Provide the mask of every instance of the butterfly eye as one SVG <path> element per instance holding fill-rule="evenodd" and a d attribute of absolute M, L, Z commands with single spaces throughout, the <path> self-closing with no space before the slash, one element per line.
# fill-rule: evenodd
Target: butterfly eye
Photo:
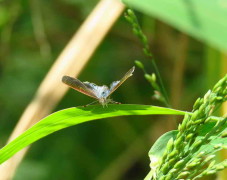
<path fill-rule="evenodd" d="M 101 94 L 102 97 L 106 97 L 107 96 L 107 92 L 106 91 L 102 91 Z"/>

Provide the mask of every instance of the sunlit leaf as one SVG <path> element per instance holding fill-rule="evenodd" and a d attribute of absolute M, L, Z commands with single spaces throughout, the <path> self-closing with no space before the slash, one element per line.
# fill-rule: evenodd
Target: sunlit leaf
<path fill-rule="evenodd" d="M 227 38 L 226 34 L 227 30 L 227 25 L 226 21 L 227 17 L 227 2 L 223 0 L 218 1 L 196 0 L 134 0 L 123 0 L 123 2 L 131 8 L 131 7 L 137 10 L 152 16 L 165 22 L 182 31 L 219 49 L 225 51 L 227 50 Z"/>
<path fill-rule="evenodd" d="M 62 129 L 68 127 L 85 122 L 100 119 L 111 117 L 130 115 L 148 115 L 159 114 L 168 115 L 172 114 L 177 115 L 184 115 L 186 112 L 165 108 L 153 106 L 143 105 L 109 105 L 106 109 L 99 105 L 100 106 L 94 106 L 71 108 L 59 111 L 52 114 L 46 117 L 37 123 L 18 137 L 0 150 L 0 164 L 7 160 L 17 152 L 23 148 L 40 139 L 54 132 Z"/>

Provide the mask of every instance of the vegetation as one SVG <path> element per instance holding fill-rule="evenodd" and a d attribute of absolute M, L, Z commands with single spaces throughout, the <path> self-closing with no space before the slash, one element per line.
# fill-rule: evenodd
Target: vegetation
<path fill-rule="evenodd" d="M 135 13 L 129 8 L 121 15 L 124 7 L 117 1 L 102 1 L 92 0 L 86 1 L 72 0 L 51 2 L 34 0 L 26 1 L 0 1 L 0 110 L 0 179 L 11 179 L 18 180 L 31 179 L 35 180 L 58 179 L 113 179 L 154 179 L 158 180 L 181 179 L 213 179 L 217 177 L 222 180 L 226 179 L 226 174 L 223 170 L 227 165 L 223 149 L 227 147 L 226 131 L 227 65 L 226 57 L 227 39 L 225 21 L 227 16 L 222 3 L 191 0 L 186 3 L 182 1 L 171 2 L 164 0 L 160 1 L 148 0 L 122 0 L 127 6 L 139 11 Z M 111 104 L 104 108 L 100 105 L 82 106 L 92 102 L 90 98 L 71 89 L 63 99 L 68 87 L 61 82 L 62 75 L 78 76 L 81 81 L 93 82 L 99 85 L 105 84 L 109 85 L 113 81 L 119 80 L 126 71 L 135 64 L 136 69 L 132 77 L 125 82 L 111 97 L 122 104 Z M 23 155 L 31 143 L 32 145 L 25 157 Z M 99 122 L 91 120 L 105 119 Z M 110 28 L 116 19 L 114 27 Z M 22 153 L 16 154 L 20 149 Z"/>

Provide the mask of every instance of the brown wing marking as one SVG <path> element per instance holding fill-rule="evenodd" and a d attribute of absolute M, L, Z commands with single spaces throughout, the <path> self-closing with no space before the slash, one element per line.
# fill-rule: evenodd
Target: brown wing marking
<path fill-rule="evenodd" d="M 134 65 L 123 77 L 120 81 L 114 81 L 110 86 L 110 91 L 109 95 L 111 95 L 119 86 L 131 76 L 134 75 L 131 73 L 133 73 L 135 69 Z"/>
<path fill-rule="evenodd" d="M 79 80 L 75 78 L 68 76 L 63 76 L 62 81 L 64 83 L 74 89 L 80 92 L 93 98 L 97 99 L 96 95 L 93 93 L 91 89 L 90 89 L 83 83 Z"/>

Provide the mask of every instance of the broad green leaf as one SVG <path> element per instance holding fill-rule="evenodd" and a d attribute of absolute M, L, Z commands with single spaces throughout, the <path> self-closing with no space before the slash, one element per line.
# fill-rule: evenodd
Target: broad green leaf
<path fill-rule="evenodd" d="M 223 120 L 220 121 L 226 122 L 222 125 L 222 126 L 217 129 L 219 130 L 212 133 L 212 137 L 210 137 L 211 141 L 207 144 L 203 145 L 200 149 L 199 152 L 203 151 L 207 153 L 213 153 L 220 150 L 220 149 L 225 148 L 227 147 L 227 137 L 222 137 L 222 134 L 227 131 L 227 118 L 218 118 Z M 219 124 L 217 123 L 212 122 L 210 123 L 205 123 L 207 124 L 203 127 L 205 128 L 201 128 L 201 131 L 198 137 L 197 138 L 198 140 L 202 138 L 202 136 L 204 136 L 214 128 L 216 128 L 215 125 Z M 220 148 L 218 148 L 219 146 Z"/>
<path fill-rule="evenodd" d="M 144 180 L 149 180 L 153 178 L 154 180 L 156 177 L 156 169 L 159 164 L 161 160 L 167 144 L 170 139 L 174 140 L 175 139 L 178 132 L 177 130 L 172 130 L 174 131 L 170 131 L 164 134 L 160 137 L 158 139 L 153 145 L 150 150 L 148 154 L 150 159 L 150 167 L 151 169 L 147 176 L 146 176 Z"/>
<path fill-rule="evenodd" d="M 216 1 L 214 0 L 207 1 L 209 0 L 123 0 L 123 2 L 131 8 L 131 7 L 137 10 L 152 16 L 165 22 L 182 31 L 219 49 L 223 51 L 227 51 L 227 36 L 226 34 L 227 30 L 227 25 L 226 21 L 227 17 L 227 2 L 223 0 Z"/>
<path fill-rule="evenodd" d="M 220 148 L 225 148 L 226 150 L 227 144 L 227 137 L 221 138 L 222 137 L 218 137 L 214 138 L 213 140 L 211 140 L 209 144 L 204 145 L 200 148 L 199 152 L 203 151 L 207 153 L 213 153 L 220 150 Z"/>
<path fill-rule="evenodd" d="M 27 130 L 14 140 L 8 144 L 0 150 L 0 164 L 7 160 L 17 152 L 23 148 L 40 139 L 58 130 L 88 121 L 112 117 L 128 115 L 151 115 L 155 114 L 172 115 L 170 114 L 179 115 L 183 115 L 187 113 L 185 112 L 172 109 L 153 106 L 143 105 L 126 105 L 109 105 L 106 109 L 101 106 L 76 107 L 63 110 L 56 112 L 46 117 Z"/>
<path fill-rule="evenodd" d="M 218 122 L 218 121 L 215 122 L 215 120 L 224 121 L 227 121 L 227 118 L 219 117 L 217 117 L 211 116 L 212 120 L 211 118 L 210 121 L 205 124 L 204 126 L 200 127 L 198 131 L 199 131 L 199 136 L 203 136 L 205 135 L 213 129 Z M 213 135 L 221 134 L 219 133 L 222 132 L 226 131 L 227 127 L 227 123 L 225 122 L 222 126 L 218 128 L 219 130 L 218 132 L 214 132 Z"/>
<path fill-rule="evenodd" d="M 153 145 L 149 152 L 149 156 L 151 157 L 152 156 L 161 157 L 164 152 L 165 149 L 168 142 L 171 138 L 172 138 L 174 141 L 178 132 L 177 130 L 175 130 L 167 132 L 160 137 L 158 139 Z"/>
<path fill-rule="evenodd" d="M 151 169 L 147 176 L 146 176 L 144 180 L 156 179 L 156 169 L 162 159 L 163 154 L 166 148 L 166 146 L 169 140 L 172 138 L 172 140 L 176 139 L 176 138 L 178 131 L 174 130 L 175 131 L 170 131 L 164 134 L 160 137 L 158 139 L 153 145 L 150 150 L 148 154 L 151 162 L 150 163 L 150 167 Z"/>

